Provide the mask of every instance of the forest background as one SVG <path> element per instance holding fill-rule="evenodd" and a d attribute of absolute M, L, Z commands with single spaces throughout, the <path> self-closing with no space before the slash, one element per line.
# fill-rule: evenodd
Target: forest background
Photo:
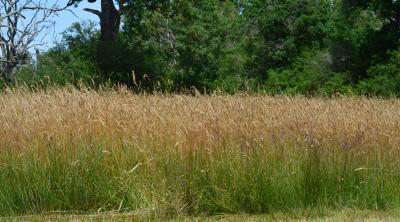
<path fill-rule="evenodd" d="M 149 1 L 137 0 L 124 2 L 124 9 L 120 8 L 121 24 L 116 38 L 111 41 L 103 41 L 97 22 L 87 22 L 75 23 L 62 34 L 62 38 L 52 47 L 35 55 L 28 56 L 16 66 L 10 74 L 2 75 L 1 86 L 20 85 L 31 87 L 63 86 L 68 85 L 95 87 L 107 85 L 125 85 L 136 91 L 161 91 L 171 93 L 190 91 L 194 89 L 202 93 L 218 91 L 229 93 L 239 92 L 317 96 L 348 95 L 359 95 L 389 97 L 396 97 L 400 95 L 400 1 L 306 0 L 217 0 L 185 1 L 155 0 Z M 78 9 L 71 7 L 71 11 Z"/>

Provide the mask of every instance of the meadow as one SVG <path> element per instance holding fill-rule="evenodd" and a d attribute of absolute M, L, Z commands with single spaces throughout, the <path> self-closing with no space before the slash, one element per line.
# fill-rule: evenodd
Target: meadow
<path fill-rule="evenodd" d="M 320 98 L 250 95 L 240 94 L 232 96 L 218 94 L 195 96 L 188 95 L 134 94 L 124 89 L 98 91 L 70 88 L 31 91 L 18 89 L 6 90 L 0 94 L 0 216 L 14 216 L 58 213 L 62 214 L 131 213 L 162 218 L 172 218 L 182 216 L 209 216 L 225 214 L 241 214 L 254 215 L 304 211 L 342 210 L 347 209 L 385 212 L 400 209 L 400 100 L 356 97 Z"/>

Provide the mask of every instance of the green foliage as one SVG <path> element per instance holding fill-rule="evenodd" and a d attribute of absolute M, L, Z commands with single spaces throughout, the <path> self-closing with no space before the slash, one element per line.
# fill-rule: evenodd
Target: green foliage
<path fill-rule="evenodd" d="M 339 4 L 336 16 L 332 19 L 330 35 L 331 49 L 331 53 L 334 57 L 335 70 L 342 72 L 349 72 L 353 85 L 359 81 L 368 78 L 367 72 L 371 65 L 378 63 L 385 63 L 390 58 L 388 51 L 397 48 L 397 43 L 400 37 L 398 19 L 394 14 L 399 13 L 394 11 L 399 7 L 398 2 L 386 1 L 349 1 L 345 0 Z"/>
<path fill-rule="evenodd" d="M 357 86 L 357 90 L 358 90 L 360 94 L 364 94 L 376 96 L 385 96 L 389 97 L 392 96 L 396 96 L 396 97 L 400 96 L 400 50 L 396 50 L 389 53 L 391 59 L 387 63 L 383 64 L 377 64 L 369 68 L 368 72 L 369 78 L 365 80 L 360 82 Z"/>
<path fill-rule="evenodd" d="M 330 10 L 329 1 L 309 1 L 287 0 L 281 1 L 255 0 L 248 2 L 244 9 L 244 15 L 247 21 L 246 26 L 248 34 L 246 41 L 246 48 L 252 59 L 249 62 L 250 70 L 255 74 L 264 75 L 265 71 L 271 68 L 280 68 L 290 65 L 295 58 L 307 47 L 318 47 L 323 46 L 326 34 L 325 25 L 328 21 Z"/>
<path fill-rule="evenodd" d="M 64 86 L 69 84 L 78 85 L 82 83 L 90 84 L 98 78 L 97 76 L 93 75 L 93 65 L 72 55 L 69 51 L 60 47 L 61 48 L 53 48 L 52 50 L 40 55 L 38 63 L 34 66 L 30 66 L 22 68 L 17 72 L 17 78 L 19 82 L 31 86 L 59 85 Z"/>
<path fill-rule="evenodd" d="M 195 88 L 202 92 L 221 91 L 232 93 L 240 91 L 317 95 L 349 94 L 353 93 L 378 96 L 400 96 L 397 80 L 395 60 L 400 37 L 400 29 L 399 1 L 389 1 L 313 0 L 309 1 L 291 0 L 278 1 L 260 0 L 232 1 L 234 0 L 176 1 L 159 0 L 147 1 L 127 1 L 122 13 L 123 27 L 115 43 L 105 45 L 99 41 L 99 33 L 94 23 L 73 24 L 64 34 L 60 43 L 40 55 L 39 60 L 29 62 L 17 69 L 16 82 L 31 85 L 101 84 L 122 84 L 137 90 L 159 90 L 167 92 L 186 92 Z"/>
<path fill-rule="evenodd" d="M 6 83 L 2 80 L 0 78 L 0 91 L 4 90 L 6 87 Z"/>
<path fill-rule="evenodd" d="M 177 1 L 165 6 L 163 13 L 149 9 L 143 11 L 137 16 L 128 14 L 125 28 L 130 42 L 138 49 L 143 49 L 144 57 L 152 61 L 156 60 L 155 64 L 160 64 L 158 73 L 163 73 L 162 81 L 172 81 L 174 90 L 191 87 L 213 89 L 216 80 L 226 78 L 232 79 L 237 78 L 244 74 L 244 64 L 246 57 L 240 45 L 241 37 L 241 31 L 238 24 L 239 16 L 239 9 L 230 1 L 207 0 L 199 2 Z M 151 73 L 144 73 L 151 77 L 155 75 Z M 137 12 L 137 8 L 133 9 L 133 14 Z"/>
<path fill-rule="evenodd" d="M 306 51 L 296 58 L 290 67 L 283 69 L 268 70 L 267 75 L 266 87 L 268 91 L 275 93 L 299 94 L 312 95 L 325 95 L 330 96 L 338 93 L 341 94 L 346 94 L 350 93 L 350 87 L 346 79 L 346 75 L 338 73 L 333 73 L 330 68 L 331 58 L 327 51 L 310 50 L 312 51 Z"/>
<path fill-rule="evenodd" d="M 235 6 L 227 0 L 223 2 L 214 0 L 212 1 L 205 1 L 201 3 L 188 5 L 188 9 L 180 16 L 181 20 L 178 25 L 184 27 L 177 29 L 177 51 L 179 54 L 177 61 L 180 67 L 179 72 L 187 74 L 179 76 L 179 81 L 184 85 L 192 85 L 196 87 L 205 87 L 209 88 L 211 83 L 217 79 L 226 77 L 233 78 L 241 78 L 239 76 L 243 74 L 243 57 L 240 46 L 236 43 L 236 39 L 240 37 L 240 32 L 235 25 L 234 21 L 237 20 L 239 15 Z"/>
<path fill-rule="evenodd" d="M 91 84 L 98 81 L 99 77 L 96 75 L 95 50 L 97 33 L 94 23 L 75 23 L 63 33 L 63 41 L 47 51 L 38 55 L 34 64 L 20 68 L 16 73 L 16 78 L 18 83 L 30 86 L 63 85 L 62 86 L 71 84 L 78 85 L 83 83 L 87 84 Z"/>

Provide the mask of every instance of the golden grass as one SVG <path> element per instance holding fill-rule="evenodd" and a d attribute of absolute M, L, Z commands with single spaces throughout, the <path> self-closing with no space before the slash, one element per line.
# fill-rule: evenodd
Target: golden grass
<path fill-rule="evenodd" d="M 317 145 L 335 144 L 345 148 L 354 148 L 368 146 L 400 147 L 400 100 L 389 100 L 358 98 L 337 98 L 333 99 L 321 98 L 251 96 L 242 95 L 232 96 L 220 96 L 216 95 L 196 97 L 180 95 L 135 95 L 125 90 L 97 92 L 93 91 L 80 91 L 73 89 L 55 89 L 33 93 L 22 91 L 8 91 L 0 94 L 0 146 L 23 148 L 29 145 L 42 143 L 51 140 L 61 143 L 67 140 L 79 142 L 101 138 L 110 141 L 127 142 L 141 137 L 156 138 L 158 142 L 174 143 L 181 146 L 196 147 L 196 144 L 217 146 L 227 140 L 240 140 L 252 145 L 262 144 L 266 140 L 270 142 L 305 142 Z"/>

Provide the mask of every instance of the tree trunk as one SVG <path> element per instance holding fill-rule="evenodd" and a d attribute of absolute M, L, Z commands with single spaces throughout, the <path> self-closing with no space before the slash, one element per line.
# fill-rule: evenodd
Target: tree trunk
<path fill-rule="evenodd" d="M 116 41 L 117 39 L 120 27 L 120 21 L 121 17 L 120 13 L 116 8 L 114 4 L 113 0 L 102 0 L 101 3 L 101 13 L 100 17 L 101 33 L 100 40 L 105 43 L 112 43 Z"/>
<path fill-rule="evenodd" d="M 17 65 L 16 56 L 16 49 L 12 47 L 5 47 L 7 48 L 2 48 L 3 52 L 3 55 L 6 55 L 5 59 L 7 60 L 2 64 L 1 71 L 1 77 L 3 81 L 8 83 L 11 82 L 12 78 L 12 74 L 14 69 Z"/>

